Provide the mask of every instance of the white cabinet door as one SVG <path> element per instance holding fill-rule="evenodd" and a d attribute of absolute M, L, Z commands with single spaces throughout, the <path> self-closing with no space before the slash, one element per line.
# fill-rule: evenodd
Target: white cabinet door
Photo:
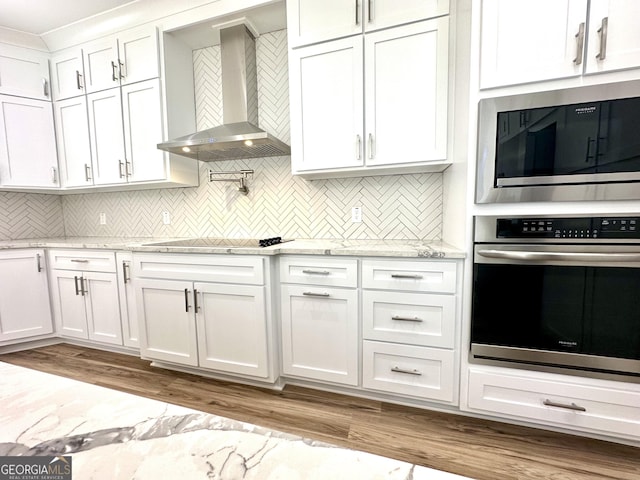
<path fill-rule="evenodd" d="M 638 26 L 638 18 L 640 18 L 640 2 L 633 0 L 591 0 L 589 18 L 589 33 L 586 66 L 586 73 L 592 73 L 640 67 L 640 30 Z"/>
<path fill-rule="evenodd" d="M 58 171 L 52 106 L 51 102 L 46 101 L 0 95 L 0 184 L 8 186 L 35 187 L 58 187 Z"/>
<path fill-rule="evenodd" d="M 86 303 L 88 336 L 90 340 L 113 344 L 122 345 L 122 336 L 118 295 L 118 291 L 116 275 L 112 273 L 90 272 L 82 272 L 82 295 Z"/>
<path fill-rule="evenodd" d="M 53 333 L 53 329 L 46 269 L 43 250 L 5 250 L 0 253 L 0 342 Z"/>
<path fill-rule="evenodd" d="M 448 17 L 422 22 L 365 35 L 365 61 L 366 159 L 366 165 L 381 165 L 446 160 L 447 134 L 448 37 Z"/>
<path fill-rule="evenodd" d="M 136 29 L 128 30 L 118 35 L 118 56 L 120 64 L 120 77 L 122 85 L 125 85 L 141 81 L 159 77 L 159 59 L 158 36 L 156 27 L 145 27 Z"/>
<path fill-rule="evenodd" d="M 60 101 L 54 103 L 57 132 L 56 136 L 60 166 L 60 180 L 63 187 L 72 187 L 92 185 L 92 158 L 89 138 L 89 129 L 86 96 L 80 96 Z"/>
<path fill-rule="evenodd" d="M 348 167 L 363 166 L 363 75 L 362 71 L 363 51 L 363 38 L 359 36 L 291 51 L 289 64 L 290 72 L 292 157 L 292 169 L 294 173 L 308 171 Z"/>
<path fill-rule="evenodd" d="M 49 81 L 49 66 L 47 53 L 6 44 L 0 44 L 0 94 L 5 94 L 36 99 L 51 100 L 51 95 Z"/>
<path fill-rule="evenodd" d="M 197 283 L 193 286 L 197 292 L 198 303 L 196 312 L 199 366 L 221 371 L 265 378 L 269 376 L 267 340 L 267 328 L 265 304 L 265 290 L 263 286 L 248 286 L 201 283 Z"/>
<path fill-rule="evenodd" d="M 120 315 L 122 326 L 123 344 L 130 347 L 139 348 L 139 331 L 135 298 L 135 292 L 131 270 L 132 266 L 132 256 L 131 252 L 117 252 L 116 256 L 118 283 L 120 302 Z"/>
<path fill-rule="evenodd" d="M 91 94 L 87 96 L 89 119 L 91 148 L 93 155 L 93 180 L 96 185 L 113 184 L 126 182 L 126 171 L 121 100 L 121 92 L 119 87 Z"/>
<path fill-rule="evenodd" d="M 143 358 L 153 359 L 191 366 L 198 366 L 198 352 L 196 334 L 196 323 L 193 310 L 194 306 L 193 287 L 192 282 L 148 279 L 136 279 L 136 302 L 140 327 L 140 340 L 141 354 Z"/>
<path fill-rule="evenodd" d="M 51 270 L 51 287 L 52 301 L 57 332 L 63 336 L 86 339 L 89 338 L 87 329 L 86 314 L 86 308 L 84 298 L 82 294 L 83 289 L 81 272 L 70 270 Z"/>
<path fill-rule="evenodd" d="M 150 181 L 166 179 L 167 175 L 165 153 L 157 148 L 157 144 L 161 142 L 163 137 L 162 126 L 161 96 L 159 80 L 155 79 L 122 87 L 122 110 L 124 129 L 125 153 L 127 165 L 126 173 L 128 182 Z"/>
<path fill-rule="evenodd" d="M 484 88 L 580 75 L 582 71 L 581 56 L 576 36 L 586 21 L 587 7 L 587 0 L 482 0 L 481 49 L 481 65 L 480 86 Z"/>
<path fill-rule="evenodd" d="M 285 285 L 281 287 L 282 352 L 283 374 L 354 386 L 358 384 L 358 298 L 356 289 L 343 289 L 321 286 Z"/>
<path fill-rule="evenodd" d="M 110 37 L 91 42 L 82 46 L 85 74 L 85 83 L 86 93 L 91 93 L 112 88 L 120 85 L 120 66 L 118 62 L 118 44 L 115 38 Z"/>
<path fill-rule="evenodd" d="M 84 95 L 84 74 L 82 50 L 78 48 L 74 48 L 56 54 L 51 57 L 51 84 L 53 100 L 61 100 Z"/>
<path fill-rule="evenodd" d="M 359 0 L 327 0 L 320 2 L 316 0 L 287 0 L 287 20 L 289 47 L 294 47 L 338 38 L 361 33 L 363 29 L 363 20 L 362 7 Z"/>
<path fill-rule="evenodd" d="M 369 0 L 363 3 L 365 8 L 364 23 L 366 31 L 394 26 L 402 24 L 448 14 L 449 12 L 449 0 L 403 0 L 400 2 L 396 0 Z"/>

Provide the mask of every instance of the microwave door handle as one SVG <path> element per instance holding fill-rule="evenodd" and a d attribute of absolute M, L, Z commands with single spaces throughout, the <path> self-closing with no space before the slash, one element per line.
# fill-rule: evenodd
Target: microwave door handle
<path fill-rule="evenodd" d="M 488 250 L 477 250 L 478 255 L 488 258 L 493 258 L 510 260 L 531 261 L 558 261 L 581 262 L 636 262 L 640 261 L 640 253 L 598 253 L 576 252 L 548 252 L 499 250 L 492 249 Z"/>

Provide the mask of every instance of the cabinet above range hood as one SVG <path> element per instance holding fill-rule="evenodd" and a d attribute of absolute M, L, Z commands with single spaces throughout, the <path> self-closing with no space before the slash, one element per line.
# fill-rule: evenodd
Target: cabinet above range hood
<path fill-rule="evenodd" d="M 244 24 L 220 29 L 222 94 L 223 106 L 223 125 L 218 126 L 158 144 L 159 149 L 175 154 L 203 161 L 216 161 L 290 155 L 290 147 L 267 132 L 257 127 L 258 119 L 257 73 L 254 37 Z"/>

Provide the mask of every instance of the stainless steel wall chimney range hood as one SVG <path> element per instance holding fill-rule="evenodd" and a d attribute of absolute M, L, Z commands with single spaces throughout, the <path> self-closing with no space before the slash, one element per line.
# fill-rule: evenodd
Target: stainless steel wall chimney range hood
<path fill-rule="evenodd" d="M 223 104 L 223 125 L 201 131 L 156 145 L 159 149 L 198 160 L 207 161 L 214 161 L 290 155 L 290 147 L 283 142 L 256 126 L 258 122 L 257 70 L 256 66 L 255 39 L 244 24 L 220 29 L 222 94 Z"/>

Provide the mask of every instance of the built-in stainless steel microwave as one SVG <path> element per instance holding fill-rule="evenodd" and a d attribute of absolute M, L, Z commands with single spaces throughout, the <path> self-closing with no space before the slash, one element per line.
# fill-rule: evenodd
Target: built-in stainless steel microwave
<path fill-rule="evenodd" d="M 522 95 L 484 99 L 479 102 L 476 203 L 496 203 L 534 201 L 564 201 L 640 199 L 640 81 L 633 81 Z"/>

